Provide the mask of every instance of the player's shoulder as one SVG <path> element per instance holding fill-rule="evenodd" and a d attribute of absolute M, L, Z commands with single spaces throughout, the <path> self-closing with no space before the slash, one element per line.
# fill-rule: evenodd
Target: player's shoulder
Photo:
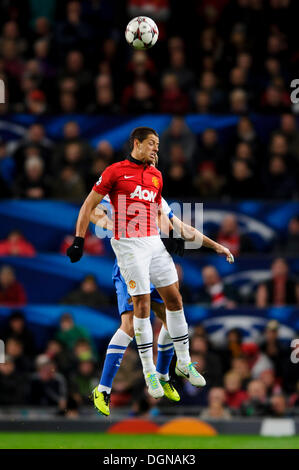
<path fill-rule="evenodd" d="M 156 167 L 152 166 L 149 168 L 151 168 L 151 172 L 156 176 L 160 178 L 162 178 L 162 174 Z"/>

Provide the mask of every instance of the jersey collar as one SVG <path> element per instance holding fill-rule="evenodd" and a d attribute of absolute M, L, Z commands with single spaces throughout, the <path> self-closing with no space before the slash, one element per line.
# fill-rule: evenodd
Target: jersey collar
<path fill-rule="evenodd" d="M 133 155 L 129 155 L 127 158 L 129 161 L 138 165 L 149 165 L 147 164 L 143 164 L 145 163 L 140 160 L 136 159 L 133 157 L 131 156 Z"/>

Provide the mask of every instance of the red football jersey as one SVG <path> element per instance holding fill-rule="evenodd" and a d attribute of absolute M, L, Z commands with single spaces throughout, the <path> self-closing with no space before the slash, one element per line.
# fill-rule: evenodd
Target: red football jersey
<path fill-rule="evenodd" d="M 107 167 L 103 172 L 97 183 L 94 185 L 93 190 L 102 195 L 109 195 L 114 211 L 113 217 L 114 221 L 114 237 L 117 239 L 121 238 L 144 237 L 154 235 L 158 235 L 158 230 L 156 220 L 159 206 L 161 205 L 161 195 L 163 183 L 161 172 L 153 166 L 146 164 L 131 157 L 127 159 L 113 164 Z"/>

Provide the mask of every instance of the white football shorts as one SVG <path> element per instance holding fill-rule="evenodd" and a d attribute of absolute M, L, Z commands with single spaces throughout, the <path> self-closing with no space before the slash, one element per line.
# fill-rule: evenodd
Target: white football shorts
<path fill-rule="evenodd" d="M 127 238 L 122 238 L 118 240 L 111 238 L 111 244 L 117 259 L 121 274 L 125 280 L 128 290 L 128 292 L 131 296 L 151 293 L 150 284 L 151 282 L 156 288 L 168 286 L 178 281 L 178 275 L 172 258 L 166 249 L 159 235 L 154 236 Z"/>

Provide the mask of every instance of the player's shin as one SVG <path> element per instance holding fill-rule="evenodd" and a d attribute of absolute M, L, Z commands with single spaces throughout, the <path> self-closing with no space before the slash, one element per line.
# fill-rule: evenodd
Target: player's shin
<path fill-rule="evenodd" d="M 117 372 L 119 368 L 124 354 L 128 346 L 133 339 L 122 330 L 118 329 L 112 338 L 108 346 L 102 373 L 98 389 L 99 392 L 104 392 L 111 393 L 112 383 Z"/>
<path fill-rule="evenodd" d="M 169 367 L 174 353 L 174 349 L 173 342 L 167 330 L 163 325 L 161 328 L 158 339 L 158 347 L 157 366 L 156 366 L 158 378 L 164 381 L 169 381 Z"/>
<path fill-rule="evenodd" d="M 151 322 L 149 317 L 145 318 L 141 318 L 134 316 L 133 322 L 135 335 L 138 351 L 143 368 L 144 375 L 156 373 L 156 369 L 153 360 L 153 334 Z"/>
<path fill-rule="evenodd" d="M 166 308 L 166 319 L 168 331 L 173 342 L 174 347 L 177 356 L 178 364 L 182 366 L 185 366 L 191 362 L 189 351 L 189 343 L 188 326 L 185 317 L 183 309 L 175 311 L 171 311 Z"/>

